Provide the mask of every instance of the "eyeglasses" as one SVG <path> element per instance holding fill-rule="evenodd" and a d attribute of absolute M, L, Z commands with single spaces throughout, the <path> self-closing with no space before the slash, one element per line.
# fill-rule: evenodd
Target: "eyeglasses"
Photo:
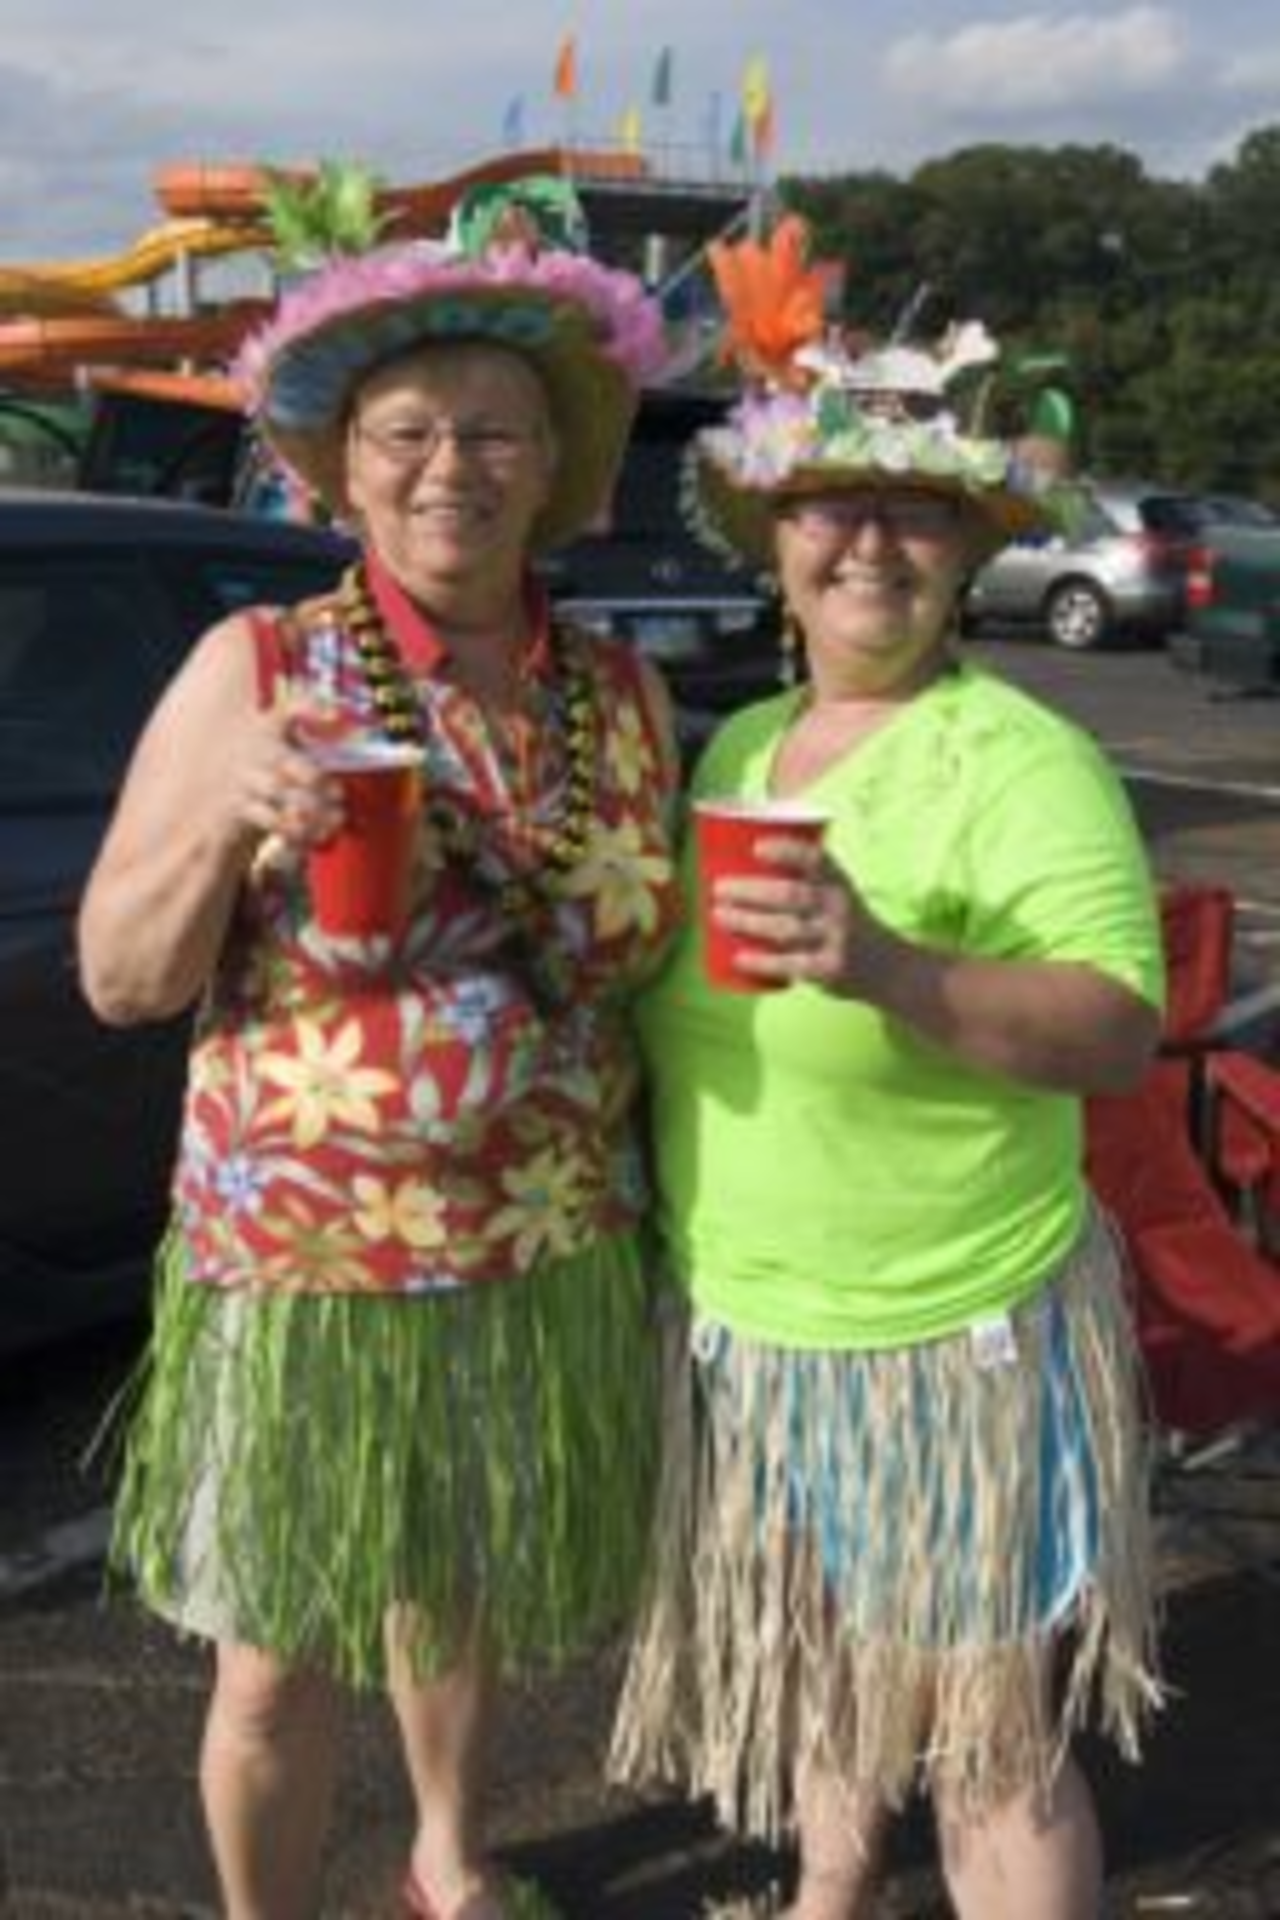
<path fill-rule="evenodd" d="M 782 516 L 810 538 L 852 538 L 873 522 L 895 537 L 925 539 L 943 538 L 957 523 L 957 501 L 944 494 L 881 493 L 852 491 L 800 499 L 787 503 Z"/>
<path fill-rule="evenodd" d="M 460 456 L 495 470 L 514 466 L 533 437 L 529 431 L 502 424 L 461 424 L 445 420 L 391 423 L 384 427 L 369 427 L 357 421 L 354 428 L 359 437 L 369 442 L 391 466 L 405 471 L 429 465 L 447 439 Z"/>

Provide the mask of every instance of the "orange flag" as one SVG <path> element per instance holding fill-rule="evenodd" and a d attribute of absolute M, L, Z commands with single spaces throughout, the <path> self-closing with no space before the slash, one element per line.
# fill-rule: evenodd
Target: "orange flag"
<path fill-rule="evenodd" d="M 773 105 L 771 100 L 766 102 L 762 112 L 754 121 L 751 128 L 754 154 L 760 160 L 772 155 L 776 140 L 776 125 Z"/>
<path fill-rule="evenodd" d="M 558 53 L 554 70 L 553 89 L 556 97 L 565 100 L 572 100 L 577 94 L 577 54 L 575 37 L 570 35 L 563 40 Z"/>

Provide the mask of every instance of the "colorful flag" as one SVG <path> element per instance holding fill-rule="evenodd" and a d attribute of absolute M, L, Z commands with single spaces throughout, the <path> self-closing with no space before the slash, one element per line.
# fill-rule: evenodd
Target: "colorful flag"
<path fill-rule="evenodd" d="M 510 100 L 504 114 L 502 125 L 502 140 L 507 147 L 518 147 L 524 143 L 524 119 L 525 103 L 522 95 L 517 95 Z"/>
<path fill-rule="evenodd" d="M 562 42 L 556 58 L 553 82 L 553 90 L 556 97 L 567 101 L 577 97 L 577 59 L 576 38 L 570 34 Z"/>
<path fill-rule="evenodd" d="M 626 153 L 637 154 L 641 151 L 642 141 L 642 119 L 639 107 L 633 104 L 626 111 L 619 122 L 618 133 L 619 144 Z"/>
<path fill-rule="evenodd" d="M 729 146 L 729 159 L 734 166 L 745 166 L 748 153 L 746 116 L 740 112 L 735 118 Z"/>
<path fill-rule="evenodd" d="M 764 159 L 772 153 L 775 140 L 775 117 L 771 100 L 766 102 L 763 110 L 751 124 L 752 146 L 754 156 L 758 160 Z"/>
<path fill-rule="evenodd" d="M 755 56 L 748 64 L 744 72 L 741 91 L 742 110 L 748 125 L 753 128 L 771 111 L 771 96 L 767 65 L 763 57 Z"/>
<path fill-rule="evenodd" d="M 651 102 L 656 107 L 666 107 L 671 104 L 673 96 L 673 49 L 666 45 L 660 52 L 654 70 L 651 88 Z"/>

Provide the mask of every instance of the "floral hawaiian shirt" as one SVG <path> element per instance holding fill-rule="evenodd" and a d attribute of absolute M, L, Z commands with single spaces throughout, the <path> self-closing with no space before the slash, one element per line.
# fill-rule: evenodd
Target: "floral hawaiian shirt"
<path fill-rule="evenodd" d="M 668 832 L 669 781 L 633 653 L 617 643 L 578 636 L 589 663 L 595 737 L 593 826 L 585 856 L 515 912 L 498 888 L 538 858 L 527 820 L 553 817 L 565 771 L 560 687 L 545 645 L 530 674 L 530 717 L 515 743 L 433 659 L 415 677 L 424 719 L 424 789 L 436 807 L 444 798 L 473 828 L 466 854 L 446 848 L 424 819 L 409 928 L 401 939 L 330 937 L 313 920 L 304 872 L 260 859 L 250 877 L 197 1027 L 176 1179 L 177 1214 L 193 1278 L 213 1285 L 301 1292 L 430 1291 L 511 1278 L 635 1223 L 644 1197 L 631 1121 L 638 1074 L 628 1010 L 631 991 L 656 968 L 680 912 Z M 289 691 L 318 693 L 363 725 L 374 724 L 368 688 L 335 599 L 268 622 Z"/>

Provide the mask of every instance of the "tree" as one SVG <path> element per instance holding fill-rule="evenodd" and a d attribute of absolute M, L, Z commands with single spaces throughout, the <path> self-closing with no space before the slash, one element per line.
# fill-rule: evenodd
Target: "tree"
<path fill-rule="evenodd" d="M 1024 148 L 994 144 L 972 147 L 922 165 L 905 180 L 883 171 L 783 181 L 780 196 L 812 222 L 817 251 L 846 263 L 845 317 L 855 326 L 884 334 L 909 313 L 916 337 L 938 335 L 952 319 L 982 318 L 1000 338 L 1007 353 L 1058 348 L 1068 361 L 1071 394 L 1081 418 L 1083 460 L 1100 472 L 1146 472 L 1175 483 L 1241 488 L 1280 500 L 1280 221 L 1280 126 L 1257 129 L 1201 183 L 1151 178 L 1137 157 L 1113 145 Z"/>

